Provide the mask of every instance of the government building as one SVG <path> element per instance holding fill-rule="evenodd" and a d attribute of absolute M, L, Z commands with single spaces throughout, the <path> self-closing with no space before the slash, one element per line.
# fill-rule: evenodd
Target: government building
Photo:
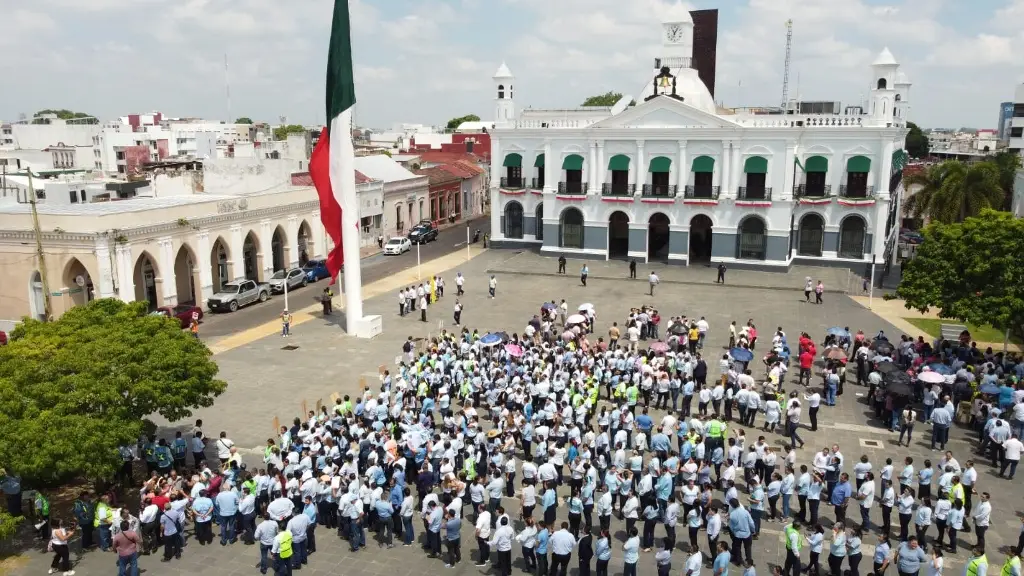
<path fill-rule="evenodd" d="M 694 26 L 688 11 L 679 10 L 662 21 L 662 56 L 654 60 L 651 80 L 636 99 L 626 96 L 616 106 L 515 111 L 513 74 L 504 63 L 495 75 L 495 126 L 491 133 L 491 241 L 495 247 L 535 247 L 546 255 L 596 259 L 635 258 L 640 262 L 697 263 L 786 271 L 794 263 L 842 266 L 861 271 L 874 260 L 880 266 L 891 260 L 898 230 L 909 83 L 889 49 L 883 49 L 870 66 L 871 82 L 868 105 L 823 111 L 788 105 L 775 109 L 720 109 L 692 65 Z"/>

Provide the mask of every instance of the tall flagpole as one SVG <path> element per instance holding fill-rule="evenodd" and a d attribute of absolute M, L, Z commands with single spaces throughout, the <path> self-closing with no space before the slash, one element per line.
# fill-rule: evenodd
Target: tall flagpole
<path fill-rule="evenodd" d="M 360 240 L 358 224 L 359 207 L 355 184 L 354 149 L 351 138 L 352 130 L 352 111 L 350 107 L 340 114 L 332 124 L 330 132 L 332 155 L 338 160 L 331 166 L 331 182 L 342 209 L 342 220 L 341 224 L 344 267 L 343 272 L 345 303 L 346 327 L 347 333 L 354 334 L 363 318 L 363 308 L 361 284 Z"/>

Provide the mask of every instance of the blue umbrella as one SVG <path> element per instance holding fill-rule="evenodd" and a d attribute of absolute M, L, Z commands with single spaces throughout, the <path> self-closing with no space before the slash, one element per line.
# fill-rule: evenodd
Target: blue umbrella
<path fill-rule="evenodd" d="M 927 366 L 932 370 L 942 375 L 949 375 L 953 374 L 953 370 L 950 366 L 940 363 L 934 363 Z"/>
<path fill-rule="evenodd" d="M 734 347 L 729 352 L 730 356 L 735 360 L 741 362 L 750 362 L 753 358 L 753 353 L 746 349 L 738 347 Z"/>
<path fill-rule="evenodd" d="M 851 338 L 851 334 L 847 329 L 843 327 L 836 326 L 827 329 L 826 334 L 833 335 L 839 337 Z"/>
<path fill-rule="evenodd" d="M 1000 387 L 997 385 L 992 383 L 988 383 L 983 385 L 978 389 L 981 394 L 990 395 L 998 394 L 1000 391 Z"/>
<path fill-rule="evenodd" d="M 493 333 L 489 333 L 481 337 L 479 341 L 481 345 L 486 346 L 493 346 L 502 343 L 502 337 L 498 334 Z"/>
<path fill-rule="evenodd" d="M 552 310 L 557 308 L 558 307 L 555 303 L 547 302 L 542 305 L 542 309 L 545 310 Z"/>

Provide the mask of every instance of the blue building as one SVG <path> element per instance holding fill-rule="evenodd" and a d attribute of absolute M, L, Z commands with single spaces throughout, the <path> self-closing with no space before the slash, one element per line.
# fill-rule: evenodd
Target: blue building
<path fill-rule="evenodd" d="M 1014 108 L 1014 102 L 1004 102 L 1000 104 L 999 117 L 997 127 L 999 141 L 1005 141 L 1009 139 L 1010 122 L 1013 116 Z"/>

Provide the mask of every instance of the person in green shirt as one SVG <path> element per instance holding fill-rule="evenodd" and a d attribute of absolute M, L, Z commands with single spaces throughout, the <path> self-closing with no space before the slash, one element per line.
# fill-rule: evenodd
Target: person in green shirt
<path fill-rule="evenodd" d="M 35 521 L 35 527 L 40 538 L 48 542 L 50 535 L 50 507 L 48 499 L 43 493 L 37 491 L 34 502 Z"/>

